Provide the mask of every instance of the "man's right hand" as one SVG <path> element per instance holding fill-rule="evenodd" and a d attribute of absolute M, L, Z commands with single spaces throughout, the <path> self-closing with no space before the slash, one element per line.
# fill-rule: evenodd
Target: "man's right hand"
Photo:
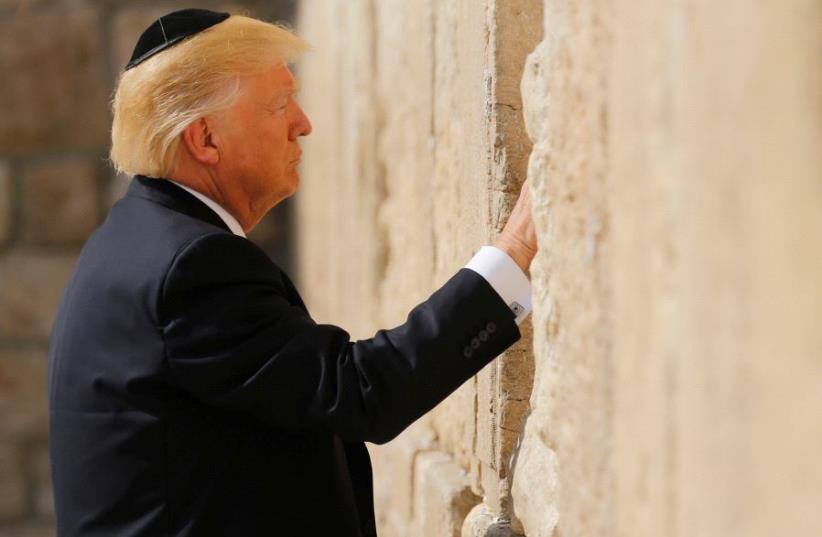
<path fill-rule="evenodd" d="M 526 179 L 521 188 L 520 195 L 502 231 L 495 241 L 493 245 L 508 254 L 530 278 L 529 268 L 538 248 L 535 229 L 532 217 L 532 206 L 529 187 L 530 179 Z"/>

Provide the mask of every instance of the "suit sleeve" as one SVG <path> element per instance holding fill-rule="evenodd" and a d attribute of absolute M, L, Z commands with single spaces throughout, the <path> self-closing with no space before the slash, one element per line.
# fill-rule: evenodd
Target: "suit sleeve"
<path fill-rule="evenodd" d="M 388 442 L 426 413 L 521 337 L 513 312 L 482 275 L 463 267 L 438 290 L 411 310 L 403 324 L 390 329 L 381 329 L 371 338 L 353 342 L 345 329 L 329 324 L 316 324 L 304 310 L 289 303 L 278 269 L 261 250 L 245 239 L 223 232 L 198 238 L 181 250 L 169 268 L 160 297 L 159 310 L 168 364 L 182 388 L 207 405 L 250 414 L 269 425 L 295 430 L 330 431 L 349 441 Z"/>

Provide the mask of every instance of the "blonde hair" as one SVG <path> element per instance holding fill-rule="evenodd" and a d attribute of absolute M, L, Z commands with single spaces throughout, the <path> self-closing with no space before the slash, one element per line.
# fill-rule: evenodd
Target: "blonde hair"
<path fill-rule="evenodd" d="M 243 15 L 233 15 L 223 21 L 150 58 L 120 75 L 111 105 L 113 116 L 109 160 L 117 171 L 125 174 L 167 177 L 175 167 L 181 134 L 187 126 L 198 119 L 231 107 L 241 92 L 241 75 L 256 73 L 281 61 L 288 63 L 310 49 L 309 44 L 295 35 L 283 24 L 266 22 Z"/>

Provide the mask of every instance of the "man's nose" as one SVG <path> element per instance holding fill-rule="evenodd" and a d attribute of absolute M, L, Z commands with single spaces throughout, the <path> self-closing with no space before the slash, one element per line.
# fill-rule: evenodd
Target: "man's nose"
<path fill-rule="evenodd" d="M 299 105 L 297 105 L 297 117 L 296 117 L 291 130 L 292 136 L 292 140 L 296 140 L 300 136 L 306 136 L 312 132 L 312 126 L 310 121 L 305 113 Z"/>

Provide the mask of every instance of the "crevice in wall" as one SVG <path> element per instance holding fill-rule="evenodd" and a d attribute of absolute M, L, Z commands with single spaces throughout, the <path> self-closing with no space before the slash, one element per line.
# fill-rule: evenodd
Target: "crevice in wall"
<path fill-rule="evenodd" d="M 487 217 L 489 238 L 495 237 L 502 229 L 509 216 L 525 178 L 532 144 L 526 133 L 519 84 L 527 56 L 542 38 L 542 0 L 510 3 L 488 2 L 486 14 L 486 55 L 485 98 L 487 165 Z M 487 505 L 499 506 L 499 516 L 508 519 L 513 517 L 511 490 L 512 465 L 518 450 L 518 444 L 530 407 L 524 404 L 533 389 L 532 329 L 523 327 L 523 336 L 520 342 L 497 358 L 497 364 L 480 373 L 486 376 L 490 408 L 485 413 L 477 412 L 476 421 L 487 420 L 490 433 L 490 460 L 484 464 L 494 475 L 485 476 L 482 481 L 487 484 L 496 479 L 493 493 L 499 496 L 486 500 Z"/>

